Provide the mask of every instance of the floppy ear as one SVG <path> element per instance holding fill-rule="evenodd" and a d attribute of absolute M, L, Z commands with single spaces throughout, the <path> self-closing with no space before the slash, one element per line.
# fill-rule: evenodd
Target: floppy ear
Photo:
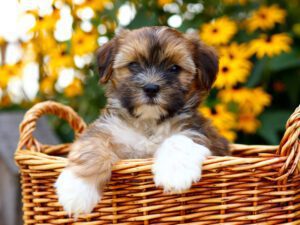
<path fill-rule="evenodd" d="M 106 43 L 97 50 L 96 54 L 97 62 L 97 66 L 100 79 L 100 82 L 103 83 L 107 83 L 110 78 L 111 78 L 113 71 L 113 63 L 114 57 L 116 50 L 116 38 L 115 38 L 110 41 Z"/>
<path fill-rule="evenodd" d="M 207 91 L 210 90 L 216 78 L 218 71 L 218 62 L 219 64 L 218 56 L 214 48 L 206 45 L 196 37 L 194 36 L 188 36 L 193 45 L 193 57 L 197 72 L 199 84 L 200 87 L 206 89 Z"/>

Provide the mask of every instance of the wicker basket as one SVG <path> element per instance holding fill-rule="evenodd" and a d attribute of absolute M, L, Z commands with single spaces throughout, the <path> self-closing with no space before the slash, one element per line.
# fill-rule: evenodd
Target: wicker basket
<path fill-rule="evenodd" d="M 193 185 L 192 189 L 182 194 L 165 194 L 153 184 L 151 171 L 152 159 L 126 160 L 118 162 L 114 167 L 112 178 L 104 193 L 104 197 L 92 213 L 78 218 L 76 222 L 69 217 L 58 202 L 53 185 L 57 177 L 66 164 L 65 154 L 69 151 L 69 144 L 50 146 L 39 143 L 32 135 L 35 129 L 38 118 L 45 114 L 53 114 L 68 121 L 77 134 L 81 133 L 86 126 L 82 119 L 70 108 L 54 102 L 44 102 L 34 106 L 26 115 L 20 127 L 20 140 L 15 158 L 20 168 L 23 200 L 24 223 L 44 225 L 57 224 L 156 224 L 226 224 L 230 225 L 249 224 L 286 224 L 293 225 L 300 224 L 300 169 L 298 165 L 300 157 L 300 107 L 298 107 L 287 123 L 285 134 L 279 146 L 261 146 L 231 145 L 232 156 L 224 157 L 211 157 L 204 163 L 202 180 L 198 183 Z"/>

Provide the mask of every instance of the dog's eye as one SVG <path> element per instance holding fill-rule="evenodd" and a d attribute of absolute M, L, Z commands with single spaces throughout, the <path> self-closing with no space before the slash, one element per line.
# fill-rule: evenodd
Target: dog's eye
<path fill-rule="evenodd" d="M 181 69 L 180 66 L 176 65 L 172 65 L 168 70 L 168 72 L 175 73 L 179 73 Z"/>
<path fill-rule="evenodd" d="M 135 70 L 140 68 L 140 64 L 136 62 L 132 62 L 128 64 L 128 68 L 131 70 Z"/>

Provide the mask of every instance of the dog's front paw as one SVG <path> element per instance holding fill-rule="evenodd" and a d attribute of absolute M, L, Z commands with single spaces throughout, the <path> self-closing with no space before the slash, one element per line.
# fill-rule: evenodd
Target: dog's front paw
<path fill-rule="evenodd" d="M 201 177 L 201 169 L 202 163 L 205 159 L 205 158 L 211 154 L 209 150 L 204 146 L 195 143 L 189 138 L 183 135 L 174 135 L 164 141 L 157 151 L 155 157 L 155 161 L 152 169 L 154 176 L 154 181 L 156 186 L 163 187 L 165 192 L 179 193 L 185 191 L 191 187 L 193 182 L 199 181 Z"/>
<path fill-rule="evenodd" d="M 82 178 L 73 173 L 71 169 L 65 169 L 60 175 L 57 180 L 55 184 L 57 194 L 59 203 L 61 204 L 66 212 L 68 212 L 69 216 L 73 215 L 76 219 L 80 214 L 85 214 L 90 213 L 100 200 L 101 198 L 100 193 L 98 189 L 94 179 L 90 178 L 88 179 Z"/>

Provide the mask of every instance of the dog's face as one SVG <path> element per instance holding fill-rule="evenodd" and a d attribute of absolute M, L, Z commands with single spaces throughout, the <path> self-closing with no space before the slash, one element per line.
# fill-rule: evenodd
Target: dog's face
<path fill-rule="evenodd" d="M 183 34 L 173 29 L 166 27 L 148 27 L 130 31 L 124 30 L 113 39 L 101 47 L 97 53 L 97 57 L 100 80 L 103 83 L 109 82 L 107 93 L 108 97 L 118 99 L 123 107 L 127 109 L 132 116 L 144 119 L 160 119 L 172 116 L 181 110 L 189 110 L 194 109 L 200 104 L 200 99 L 208 93 L 216 77 L 218 66 L 218 59 L 214 51 L 209 47 L 200 42 L 197 38 Z"/>

